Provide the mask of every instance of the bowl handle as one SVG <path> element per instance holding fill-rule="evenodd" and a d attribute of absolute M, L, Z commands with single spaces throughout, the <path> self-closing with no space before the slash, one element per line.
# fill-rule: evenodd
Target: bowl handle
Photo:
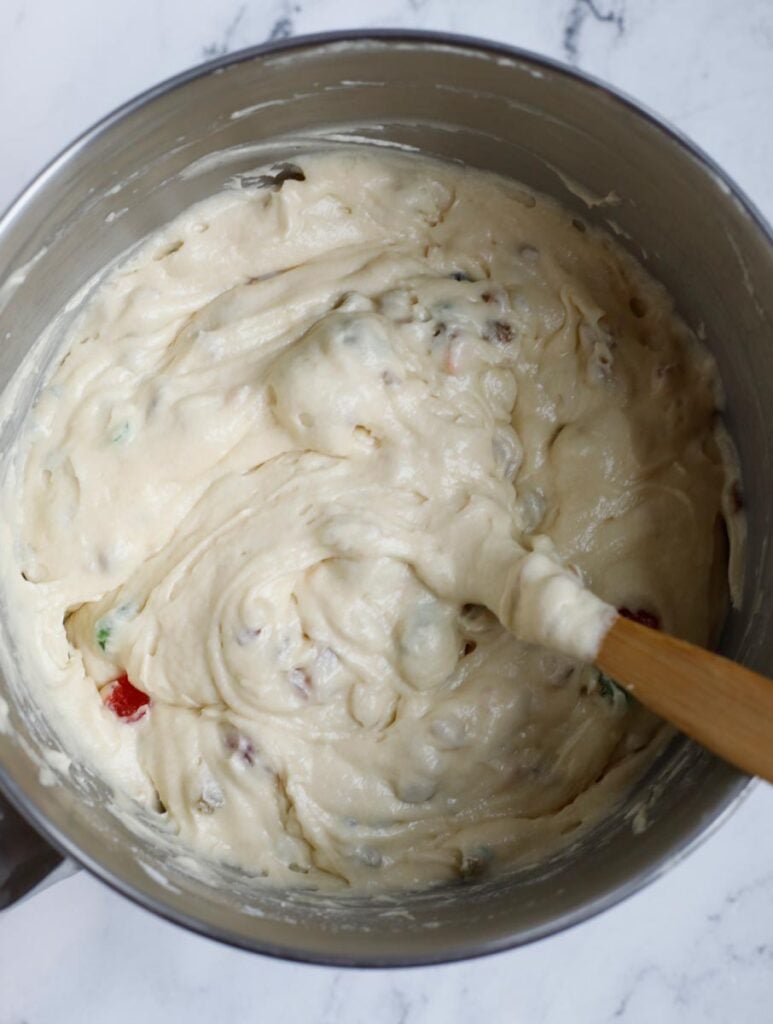
<path fill-rule="evenodd" d="M 72 873 L 75 869 L 72 862 L 64 860 L 60 854 L 44 840 L 8 802 L 0 793 L 0 910 L 10 906 L 23 898 L 43 889 L 53 882 Z"/>

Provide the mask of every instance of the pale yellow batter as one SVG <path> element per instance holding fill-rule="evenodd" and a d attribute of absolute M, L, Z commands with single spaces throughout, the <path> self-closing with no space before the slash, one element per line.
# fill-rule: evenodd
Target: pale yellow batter
<path fill-rule="evenodd" d="M 617 606 L 649 614 L 675 634 L 706 643 L 723 615 L 727 561 L 723 508 L 729 510 L 733 476 L 723 462 L 714 363 L 673 312 L 666 293 L 611 241 L 519 186 L 469 170 L 362 150 L 305 156 L 194 207 L 150 240 L 102 285 L 70 334 L 63 359 L 31 415 L 21 449 L 6 458 L 4 517 L 16 544 L 3 572 L 26 647 L 36 658 L 39 685 L 71 750 L 161 816 L 197 853 L 241 866 L 281 884 L 339 882 L 365 887 L 410 886 L 486 872 L 543 853 L 607 811 L 645 761 L 659 723 L 587 665 Z"/>

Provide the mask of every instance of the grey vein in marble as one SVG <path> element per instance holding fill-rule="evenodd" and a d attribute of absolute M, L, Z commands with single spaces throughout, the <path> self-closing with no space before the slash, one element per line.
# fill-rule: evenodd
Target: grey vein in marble
<path fill-rule="evenodd" d="M 280 14 L 275 20 L 267 37 L 267 41 L 274 41 L 289 38 L 296 34 L 294 16 L 301 13 L 301 6 L 298 4 L 292 4 L 284 0 L 280 9 Z"/>
<path fill-rule="evenodd" d="M 602 11 L 594 0 L 573 0 L 566 16 L 562 40 L 562 45 L 565 57 L 571 64 L 578 64 L 581 58 L 580 51 L 580 45 L 583 27 L 589 17 L 597 23 L 611 25 L 616 31 L 616 38 L 620 38 L 625 33 L 625 0 L 611 0 L 608 11 Z"/>
<path fill-rule="evenodd" d="M 233 48 L 233 41 L 244 19 L 247 9 L 246 4 L 242 4 L 227 25 L 219 41 L 214 42 L 206 45 L 202 48 L 202 56 L 206 59 L 213 59 L 231 52 Z"/>

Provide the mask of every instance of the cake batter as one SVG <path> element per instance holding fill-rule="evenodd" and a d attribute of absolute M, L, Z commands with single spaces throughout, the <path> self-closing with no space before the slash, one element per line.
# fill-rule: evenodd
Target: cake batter
<path fill-rule="evenodd" d="M 645 764 L 660 723 L 589 665 L 617 607 L 697 643 L 707 643 L 723 618 L 727 586 L 727 530 L 734 471 L 723 457 L 716 370 L 708 354 L 675 314 L 668 296 L 616 243 L 520 185 L 479 172 L 365 149 L 313 154 L 257 173 L 183 214 L 149 240 L 102 284 L 70 332 L 60 363 L 40 395 L 17 451 L 7 455 L 4 516 L 15 543 L 3 569 L 26 648 L 36 653 L 39 689 L 69 749 L 146 807 L 201 856 L 236 865 L 276 883 L 388 888 L 470 878 L 545 854 L 608 811 Z"/>

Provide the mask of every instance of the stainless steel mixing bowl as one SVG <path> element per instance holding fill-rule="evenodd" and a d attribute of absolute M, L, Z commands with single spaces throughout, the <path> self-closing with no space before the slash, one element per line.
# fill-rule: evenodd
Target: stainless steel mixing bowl
<path fill-rule="evenodd" d="M 604 86 L 544 59 L 493 44 L 414 32 L 305 38 L 240 53 L 176 78 L 130 103 L 77 141 L 42 173 L 0 222 L 0 384 L 5 384 L 37 336 L 82 284 L 133 243 L 193 202 L 218 190 L 232 174 L 315 147 L 355 141 L 400 145 L 509 175 L 558 198 L 586 220 L 612 229 L 668 288 L 691 325 L 705 325 L 707 343 L 718 360 L 727 396 L 727 421 L 740 449 L 748 517 L 748 567 L 742 606 L 729 617 L 721 645 L 723 652 L 773 676 L 773 647 L 765 598 L 773 581 L 773 551 L 769 543 L 773 506 L 773 244 L 768 230 L 750 203 L 712 162 L 669 128 Z M 39 753 L 57 740 L 26 694 L 0 608 L 3 672 L 0 690 L 9 707 L 11 729 L 0 733 L 0 778 L 8 798 L 51 844 L 139 903 L 194 930 L 249 949 L 295 959 L 342 964 L 393 965 L 452 960 L 501 949 L 553 933 L 609 907 L 664 871 L 737 801 L 749 780 L 685 739 L 676 739 L 624 804 L 590 834 L 552 861 L 499 882 L 461 885 L 395 898 L 322 898 L 310 892 L 276 893 L 225 869 L 209 881 L 174 866 L 163 843 L 132 830 L 109 810 L 99 781 L 77 766 L 51 785 L 50 768 L 40 769 Z M 9 808 L 0 830 L 6 866 L 16 857 L 17 873 L 5 882 L 6 900 L 40 878 L 57 859 L 46 843 L 18 833 Z M 7 448 L 35 394 L 32 382 L 17 394 L 15 415 L 0 425 L 0 447 Z M 595 203 L 612 192 L 620 199 L 615 205 Z"/>

